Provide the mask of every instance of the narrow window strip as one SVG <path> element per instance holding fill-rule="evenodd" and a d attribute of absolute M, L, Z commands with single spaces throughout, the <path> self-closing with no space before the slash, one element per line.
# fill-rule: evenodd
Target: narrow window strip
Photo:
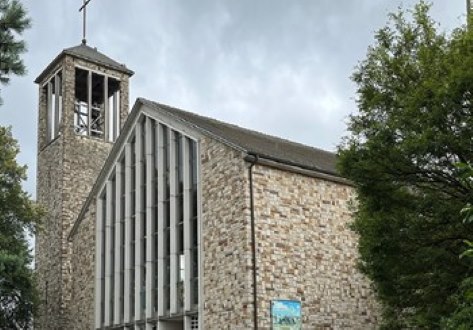
<path fill-rule="evenodd" d="M 112 205 L 113 191 L 112 182 L 108 181 L 106 185 L 106 207 L 105 228 L 105 300 L 105 315 L 104 326 L 110 326 L 111 305 L 110 303 L 112 290 L 111 275 L 112 271 L 111 254 L 112 247 L 111 246 L 111 222 L 113 221 L 112 216 Z"/>
<path fill-rule="evenodd" d="M 184 290 L 185 294 L 184 303 L 184 309 L 186 312 L 191 311 L 191 298 L 192 294 L 191 277 L 192 277 L 191 270 L 192 257 L 191 252 L 191 245 L 192 229 L 190 217 L 191 193 L 191 183 L 190 181 L 191 175 L 190 171 L 192 158 L 190 154 L 190 147 L 191 141 L 187 138 L 183 137 L 184 142 L 183 145 L 183 161 L 184 167 L 183 171 L 184 175 L 183 180 L 184 187 L 183 206 L 184 228 L 184 243 L 185 265 L 185 273 Z"/>
<path fill-rule="evenodd" d="M 130 228 L 132 224 L 131 221 L 131 190 L 132 174 L 131 159 L 132 147 L 130 143 L 125 146 L 125 225 L 125 242 L 124 246 L 125 258 L 124 281 L 124 322 L 128 324 L 131 320 L 131 303 L 130 299 L 131 291 L 131 273 L 133 269 L 131 262 L 131 251 L 130 247 L 131 243 L 131 232 Z"/>
<path fill-rule="evenodd" d="M 121 271 L 122 267 L 121 262 L 121 249 L 123 242 L 121 241 L 122 237 L 121 228 L 122 222 L 122 206 L 121 202 L 122 194 L 122 170 L 123 170 L 121 161 L 116 163 L 115 190 L 115 233 L 114 231 L 115 239 L 115 253 L 114 274 L 115 272 L 114 280 L 114 315 L 113 324 L 119 324 L 121 320 L 120 316 L 122 311 L 121 304 L 122 304 L 121 289 L 121 282 L 122 284 L 121 275 L 122 275 Z"/>
<path fill-rule="evenodd" d="M 103 302 L 102 291 L 102 277 L 104 271 L 102 267 L 102 241 L 103 223 L 104 215 L 103 208 L 104 200 L 101 198 L 97 198 L 96 203 L 96 245 L 95 252 L 96 250 L 95 258 L 96 266 L 95 299 L 95 327 L 99 329 L 102 325 L 102 316 L 101 307 Z"/>
<path fill-rule="evenodd" d="M 136 154 L 135 163 L 135 277 L 134 281 L 135 287 L 135 320 L 142 320 L 142 297 L 144 294 L 144 289 L 142 285 L 142 241 L 143 237 L 142 214 L 142 192 L 141 188 L 142 184 L 142 168 L 141 163 L 143 159 L 142 148 L 143 141 L 142 138 L 142 124 L 138 123 L 135 128 L 135 156 Z"/>
<path fill-rule="evenodd" d="M 154 175 L 154 152 L 153 154 L 154 146 L 154 129 L 153 120 L 149 118 L 146 118 L 145 130 L 146 148 L 146 308 L 146 318 L 150 318 L 153 317 L 153 312 L 155 308 L 154 303 L 155 299 L 154 298 L 155 290 L 153 278 L 154 272 L 154 260 L 155 258 L 153 248 L 156 237 L 154 235 L 155 230 L 153 221 L 154 215 L 154 191 L 153 187 Z"/>

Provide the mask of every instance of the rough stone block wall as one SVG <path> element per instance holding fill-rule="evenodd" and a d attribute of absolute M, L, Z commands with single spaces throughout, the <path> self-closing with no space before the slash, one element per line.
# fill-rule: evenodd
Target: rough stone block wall
<path fill-rule="evenodd" d="M 251 329 L 253 308 L 251 292 L 251 265 L 249 221 L 250 217 L 249 202 L 248 171 L 241 152 L 236 151 L 220 143 L 210 139 L 203 139 L 201 143 L 201 174 L 202 208 L 203 279 L 203 303 L 204 317 L 203 329 Z"/>
<path fill-rule="evenodd" d="M 73 136 L 64 147 L 67 157 L 63 160 L 64 175 L 67 180 L 63 190 L 62 229 L 62 242 L 63 246 L 62 251 L 63 256 L 62 261 L 63 301 L 64 314 L 68 316 L 74 315 L 68 311 L 68 307 L 71 302 L 75 301 L 76 297 L 73 297 L 71 291 L 71 284 L 78 279 L 71 275 L 71 267 L 72 245 L 68 240 L 68 236 L 77 217 L 107 157 L 111 148 L 112 144 L 101 141 L 79 136 Z M 66 322 L 72 321 L 75 316 L 67 318 Z"/>
<path fill-rule="evenodd" d="M 38 159 L 38 200 L 49 212 L 45 224 L 43 232 L 38 235 L 36 255 L 40 294 L 43 298 L 40 308 L 40 316 L 36 322 L 36 329 L 67 329 L 76 316 L 69 311 L 69 304 L 76 299 L 72 295 L 72 285 L 71 266 L 72 246 L 68 239 L 70 231 L 112 147 L 112 143 L 94 137 L 78 136 L 74 131 L 75 73 L 75 66 L 85 68 L 121 79 L 120 106 L 121 126 L 128 115 L 128 77 L 124 74 L 66 55 L 61 62 L 51 73 L 62 67 L 63 81 L 62 87 L 63 103 L 63 114 L 60 126 L 60 134 L 53 142 L 47 143 L 47 116 L 46 97 L 40 87 L 40 97 L 38 139 L 39 152 Z"/>
<path fill-rule="evenodd" d="M 62 157 L 63 151 L 63 143 L 62 139 L 57 139 L 49 145 L 47 149 L 39 152 L 38 159 L 38 172 L 41 171 L 37 179 L 37 199 L 40 204 L 46 207 L 48 212 L 48 216 L 44 218 L 41 230 L 36 236 L 35 249 L 36 253 L 35 262 L 35 269 L 38 274 L 38 287 L 40 294 L 40 308 L 35 323 L 42 326 L 46 329 L 54 329 L 57 316 L 61 315 L 60 304 L 61 306 L 61 266 L 60 262 L 61 258 L 61 242 L 62 228 L 61 223 L 55 220 L 61 217 L 62 195 L 62 190 L 64 183 L 62 179 L 63 175 Z"/>
<path fill-rule="evenodd" d="M 71 269 L 71 276 L 74 280 L 71 287 L 71 294 L 73 298 L 70 304 L 69 313 L 73 316 L 69 324 L 69 329 L 90 329 L 94 327 L 94 297 L 95 275 L 95 231 L 96 205 L 93 201 L 89 206 L 88 210 L 84 216 L 83 220 L 76 233 L 73 237 L 72 246 Z"/>
<path fill-rule="evenodd" d="M 257 245 L 258 280 L 259 326 L 263 329 L 270 329 L 270 302 L 274 299 L 292 299 L 302 301 L 303 329 L 372 329 L 377 327 L 378 317 L 378 307 L 369 282 L 356 268 L 357 258 L 357 236 L 348 228 L 351 221 L 350 201 L 354 196 L 354 190 L 349 186 L 268 167 L 258 165 L 254 166 L 254 191 Z"/>

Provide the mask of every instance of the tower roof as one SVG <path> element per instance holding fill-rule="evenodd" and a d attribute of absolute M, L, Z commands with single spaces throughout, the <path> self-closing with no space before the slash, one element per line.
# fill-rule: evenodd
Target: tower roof
<path fill-rule="evenodd" d="M 121 64 L 100 52 L 95 48 L 90 47 L 85 44 L 81 44 L 74 47 L 64 49 L 42 72 L 35 80 L 35 84 L 41 82 L 49 72 L 63 57 L 67 55 L 71 56 L 91 62 L 132 76 L 134 72 L 126 67 L 124 64 Z"/>

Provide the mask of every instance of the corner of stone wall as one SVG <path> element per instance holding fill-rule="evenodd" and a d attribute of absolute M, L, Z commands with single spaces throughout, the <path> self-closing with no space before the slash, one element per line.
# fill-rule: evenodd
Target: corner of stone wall
<path fill-rule="evenodd" d="M 251 271 L 251 254 L 249 220 L 250 216 L 247 165 L 243 159 L 242 153 L 210 138 L 202 138 L 201 144 L 202 220 L 203 264 L 203 288 L 204 294 L 203 309 L 204 329 L 245 329 L 252 327 Z"/>

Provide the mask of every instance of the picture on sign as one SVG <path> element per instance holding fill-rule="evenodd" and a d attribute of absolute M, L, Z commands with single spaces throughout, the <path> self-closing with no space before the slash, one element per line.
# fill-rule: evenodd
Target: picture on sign
<path fill-rule="evenodd" d="M 273 300 L 271 303 L 271 321 L 273 330 L 301 330 L 302 328 L 301 304 L 299 301 L 289 300 Z"/>

